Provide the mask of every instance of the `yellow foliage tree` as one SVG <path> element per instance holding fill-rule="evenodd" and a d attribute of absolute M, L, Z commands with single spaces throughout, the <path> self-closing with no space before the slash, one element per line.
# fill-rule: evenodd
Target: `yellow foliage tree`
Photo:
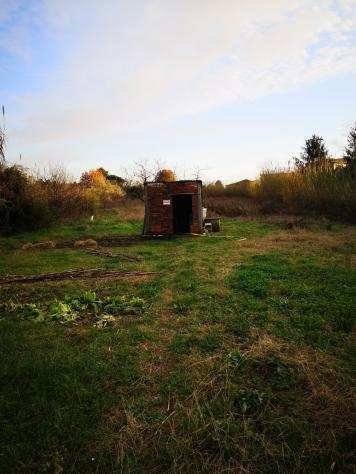
<path fill-rule="evenodd" d="M 100 169 L 96 169 L 83 173 L 80 180 L 80 184 L 88 189 L 85 190 L 87 199 L 92 203 L 94 208 L 99 208 L 99 207 L 108 205 L 124 196 L 124 191 L 119 185 L 111 183 L 106 177 Z"/>
<path fill-rule="evenodd" d="M 169 182 L 176 181 L 176 177 L 173 171 L 164 169 L 157 172 L 155 179 L 156 182 Z"/>
<path fill-rule="evenodd" d="M 106 178 L 100 169 L 96 169 L 86 172 L 84 172 L 81 176 L 80 183 L 85 186 L 89 187 L 94 186 L 105 186 L 106 180 Z"/>

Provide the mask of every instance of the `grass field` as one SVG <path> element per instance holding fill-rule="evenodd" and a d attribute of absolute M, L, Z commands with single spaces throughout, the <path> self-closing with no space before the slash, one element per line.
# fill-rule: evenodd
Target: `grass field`
<path fill-rule="evenodd" d="M 352 339 L 356 278 L 354 254 L 356 233 L 354 227 L 328 224 L 315 224 L 304 229 L 285 230 L 278 220 L 268 223 L 261 220 L 222 220 L 222 233 L 210 236 L 147 240 L 134 245 L 109 249 L 113 253 L 138 256 L 141 261 L 133 262 L 87 254 L 84 250 L 64 249 L 21 251 L 21 243 L 51 239 L 59 242 L 70 238 L 97 237 L 112 234 L 136 234 L 141 232 L 141 221 L 125 220 L 113 211 L 92 223 L 81 221 L 40 232 L 0 239 L 0 275 L 25 275 L 79 268 L 105 267 L 158 272 L 150 277 L 106 280 L 70 280 L 6 286 L 0 286 L 0 472 L 232 472 L 253 473 L 300 472 L 354 472 L 352 417 L 355 407 L 352 372 L 354 357 Z"/>

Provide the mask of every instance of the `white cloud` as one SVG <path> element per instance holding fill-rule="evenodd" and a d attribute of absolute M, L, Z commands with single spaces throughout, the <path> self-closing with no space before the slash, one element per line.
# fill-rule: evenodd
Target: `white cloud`
<path fill-rule="evenodd" d="M 281 92 L 329 77 L 356 71 L 355 51 L 356 5 L 355 0 L 289 0 L 153 0 L 149 1 L 79 0 L 46 0 L 37 12 L 36 21 L 46 33 L 49 42 L 54 42 L 61 47 L 61 58 L 46 79 L 43 89 L 17 98 L 22 121 L 17 133 L 19 142 L 32 143 L 92 138 L 113 131 L 120 132 L 153 125 L 169 119 L 203 112 L 222 105 Z M 26 53 L 26 42 L 31 29 L 28 18 L 21 16 L 11 29 L 25 32 L 13 46 L 12 54 Z"/>

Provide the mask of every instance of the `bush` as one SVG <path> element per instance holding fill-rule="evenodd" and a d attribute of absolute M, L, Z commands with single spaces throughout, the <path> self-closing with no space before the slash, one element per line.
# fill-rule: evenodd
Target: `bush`
<path fill-rule="evenodd" d="M 121 198 L 124 196 L 124 192 L 121 186 L 120 186 L 115 182 L 107 179 L 107 173 L 101 168 L 83 173 L 81 177 L 80 184 L 87 200 L 95 211 L 102 207 L 110 207 Z"/>
<path fill-rule="evenodd" d="M 0 233 L 10 233 L 36 229 L 49 226 L 54 222 L 64 218 L 74 217 L 93 214 L 98 209 L 115 205 L 123 197 L 124 193 L 121 187 L 112 183 L 100 174 L 99 179 L 78 183 L 70 181 L 64 170 L 58 169 L 52 170 L 47 177 L 35 177 L 23 168 L 15 165 L 11 166 L 0 165 Z"/>
<path fill-rule="evenodd" d="M 48 225 L 51 221 L 52 217 L 48 202 L 41 199 L 41 195 L 38 195 L 35 191 L 35 183 L 22 167 L 16 166 L 7 167 L 3 166 L 0 169 L 0 231 L 7 233 L 25 230 L 33 227 L 33 229 Z"/>
<path fill-rule="evenodd" d="M 144 187 L 142 184 L 138 183 L 129 183 L 124 186 L 125 193 L 127 198 L 134 200 L 138 199 L 142 201 L 144 201 Z"/>

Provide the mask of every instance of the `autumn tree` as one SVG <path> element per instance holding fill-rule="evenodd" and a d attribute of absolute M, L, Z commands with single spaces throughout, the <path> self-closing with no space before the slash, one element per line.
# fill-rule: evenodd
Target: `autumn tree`
<path fill-rule="evenodd" d="M 162 169 L 157 172 L 155 179 L 156 182 L 169 182 L 176 181 L 176 177 L 173 171 L 166 169 Z"/>
<path fill-rule="evenodd" d="M 84 172 L 81 176 L 80 183 L 85 186 L 88 187 L 92 186 L 105 185 L 106 181 L 106 178 L 100 169 L 95 169 L 87 172 Z"/>
<path fill-rule="evenodd" d="M 113 174 L 109 173 L 109 171 L 108 171 L 102 167 L 100 167 L 95 171 L 99 172 L 103 173 L 102 174 L 105 178 L 107 180 L 112 184 L 120 186 L 125 186 L 126 182 L 127 182 L 126 179 L 125 179 L 120 176 Z"/>

